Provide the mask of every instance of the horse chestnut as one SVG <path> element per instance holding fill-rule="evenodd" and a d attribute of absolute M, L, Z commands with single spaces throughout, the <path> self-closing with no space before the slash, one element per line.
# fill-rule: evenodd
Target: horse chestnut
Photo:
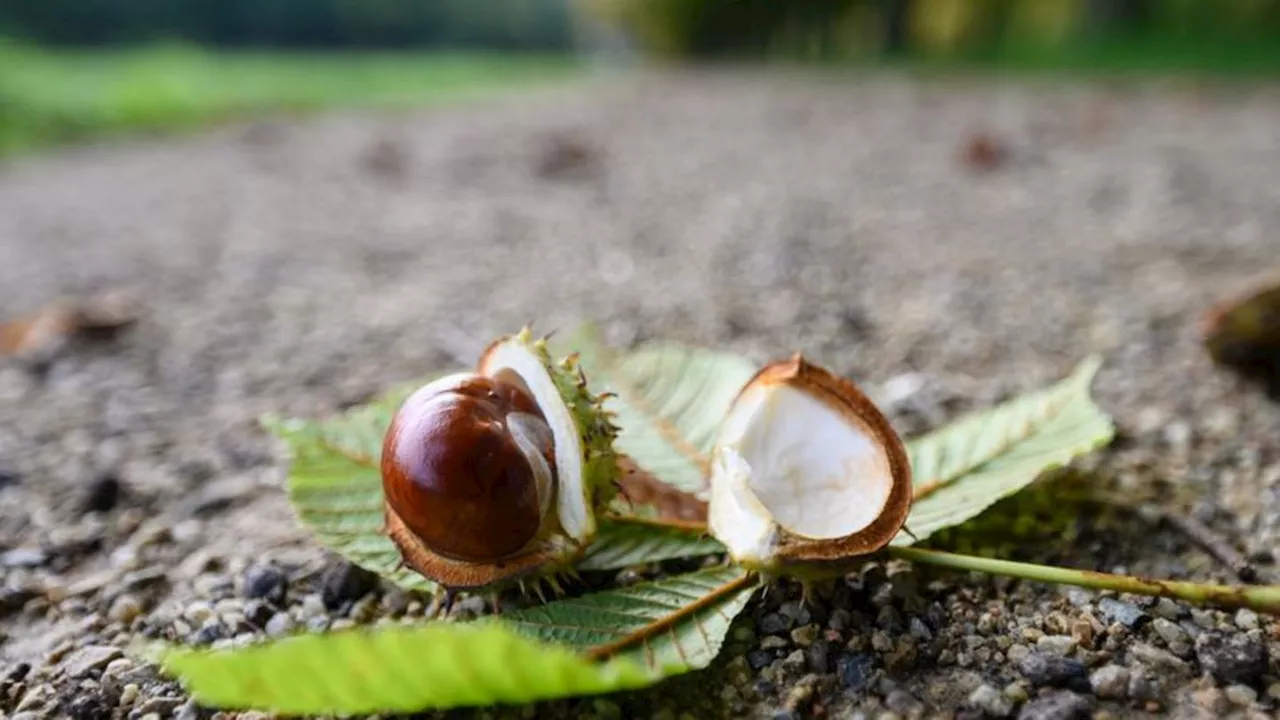
<path fill-rule="evenodd" d="M 494 562 L 518 552 L 535 538 L 550 507 L 555 468 L 552 432 L 530 393 L 515 384 L 478 374 L 459 374 L 432 382 L 415 392 L 395 414 L 384 440 L 381 459 L 382 481 L 388 509 L 432 552 L 450 559 L 468 562 Z"/>

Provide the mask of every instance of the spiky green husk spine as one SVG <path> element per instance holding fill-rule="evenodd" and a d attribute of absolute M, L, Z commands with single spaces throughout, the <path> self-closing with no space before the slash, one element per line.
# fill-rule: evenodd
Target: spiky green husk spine
<path fill-rule="evenodd" d="M 583 485 L 588 503 L 590 523 L 589 537 L 595 534 L 595 513 L 609 504 L 616 495 L 619 473 L 614 445 L 619 429 L 613 422 L 614 413 L 603 408 L 604 396 L 595 394 L 588 388 L 588 381 L 575 353 L 555 362 L 551 357 L 546 338 L 534 340 L 531 330 L 527 327 L 514 337 L 536 355 L 549 374 L 573 418 L 583 445 Z"/>

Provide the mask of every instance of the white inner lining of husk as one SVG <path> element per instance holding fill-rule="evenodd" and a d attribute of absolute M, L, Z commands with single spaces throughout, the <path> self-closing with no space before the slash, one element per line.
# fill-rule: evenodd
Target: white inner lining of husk
<path fill-rule="evenodd" d="M 779 526 L 794 534 L 815 539 L 843 538 L 868 527 L 881 513 L 890 495 L 893 479 L 889 457 L 868 426 L 858 419 L 844 416 L 805 391 L 783 384 L 769 384 L 747 389 L 725 419 L 718 444 L 722 454 L 730 449 L 740 457 L 735 473 L 718 457 L 714 480 L 742 486 L 734 491 L 735 495 L 747 490 Z M 745 513 L 751 503 L 736 502 Z"/>
<path fill-rule="evenodd" d="M 499 345 L 490 352 L 482 370 L 485 375 L 507 381 L 513 380 L 507 373 L 514 374 L 533 397 L 551 429 L 554 439 L 557 484 L 555 502 L 560 524 L 564 531 L 576 540 L 582 540 L 594 530 L 592 519 L 588 517 L 588 504 L 584 484 L 582 461 L 583 449 L 577 426 L 567 405 L 561 396 L 548 371 L 532 351 L 519 345 L 517 340 L 510 340 Z"/>

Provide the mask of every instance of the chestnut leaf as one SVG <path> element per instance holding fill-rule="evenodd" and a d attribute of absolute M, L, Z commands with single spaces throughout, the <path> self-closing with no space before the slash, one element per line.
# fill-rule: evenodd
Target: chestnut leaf
<path fill-rule="evenodd" d="M 1046 471 L 1069 463 L 1074 458 L 1108 444 L 1114 436 L 1114 424 L 1092 399 L 1089 388 L 1100 366 L 1100 358 L 1091 356 L 1082 361 L 1068 377 L 1053 385 L 1021 396 L 984 411 L 974 413 L 940 429 L 907 442 L 916 496 L 906 526 L 916 538 L 901 532 L 892 543 L 899 546 L 911 545 L 938 531 L 970 520 L 998 501 L 1028 486 Z"/>
<path fill-rule="evenodd" d="M 647 521 L 643 518 L 616 517 L 601 521 L 596 539 L 577 566 L 580 570 L 615 570 L 658 561 L 709 555 L 725 552 L 723 546 L 708 534 L 704 528 Z"/>
<path fill-rule="evenodd" d="M 374 425 L 375 405 L 355 411 L 335 422 L 325 424 L 296 419 L 263 418 L 263 424 L 286 443 L 290 457 L 287 490 L 290 502 L 301 523 L 311 531 L 320 542 L 355 564 L 378 574 L 406 588 L 430 592 L 436 590 L 435 584 L 421 575 L 401 566 L 400 552 L 384 533 L 383 496 L 376 454 L 371 457 L 361 454 L 361 442 L 371 433 L 366 429 Z M 387 412 L 383 426 L 389 425 L 391 414 Z"/>
<path fill-rule="evenodd" d="M 561 601 L 467 623 L 437 621 L 414 626 L 394 625 L 321 634 L 305 634 L 244 648 L 213 650 L 153 646 L 146 651 L 169 673 L 181 679 L 196 700 L 208 706 L 298 714 L 341 714 L 418 711 L 506 703 L 523 703 L 640 688 L 671 676 L 706 667 L 716 656 L 732 622 L 758 587 L 758 579 L 734 567 L 714 567 L 680 576 Z"/>
<path fill-rule="evenodd" d="M 604 345 L 595 327 L 588 324 L 565 336 L 553 336 L 554 348 L 563 355 L 575 351 L 594 393 L 612 393 L 603 406 L 616 414 L 615 423 L 621 428 L 615 446 L 649 472 L 676 489 L 699 494 L 705 489 L 708 460 L 720 422 L 735 396 L 758 369 L 750 360 L 734 354 L 662 342 L 650 343 L 630 351 L 617 351 Z"/>

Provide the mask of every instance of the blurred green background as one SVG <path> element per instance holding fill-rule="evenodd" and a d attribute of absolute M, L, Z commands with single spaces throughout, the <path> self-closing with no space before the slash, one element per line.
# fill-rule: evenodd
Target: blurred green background
<path fill-rule="evenodd" d="M 1280 68 L 1280 0 L 482 0 L 0 0 L 0 155 L 120 133 L 165 132 L 250 115 L 358 106 L 417 106 L 505 88 L 572 79 L 588 64 L 747 62 L 810 63 L 841 69 L 890 64 L 929 69 L 998 68 L 1006 70 L 1269 74 Z"/>

